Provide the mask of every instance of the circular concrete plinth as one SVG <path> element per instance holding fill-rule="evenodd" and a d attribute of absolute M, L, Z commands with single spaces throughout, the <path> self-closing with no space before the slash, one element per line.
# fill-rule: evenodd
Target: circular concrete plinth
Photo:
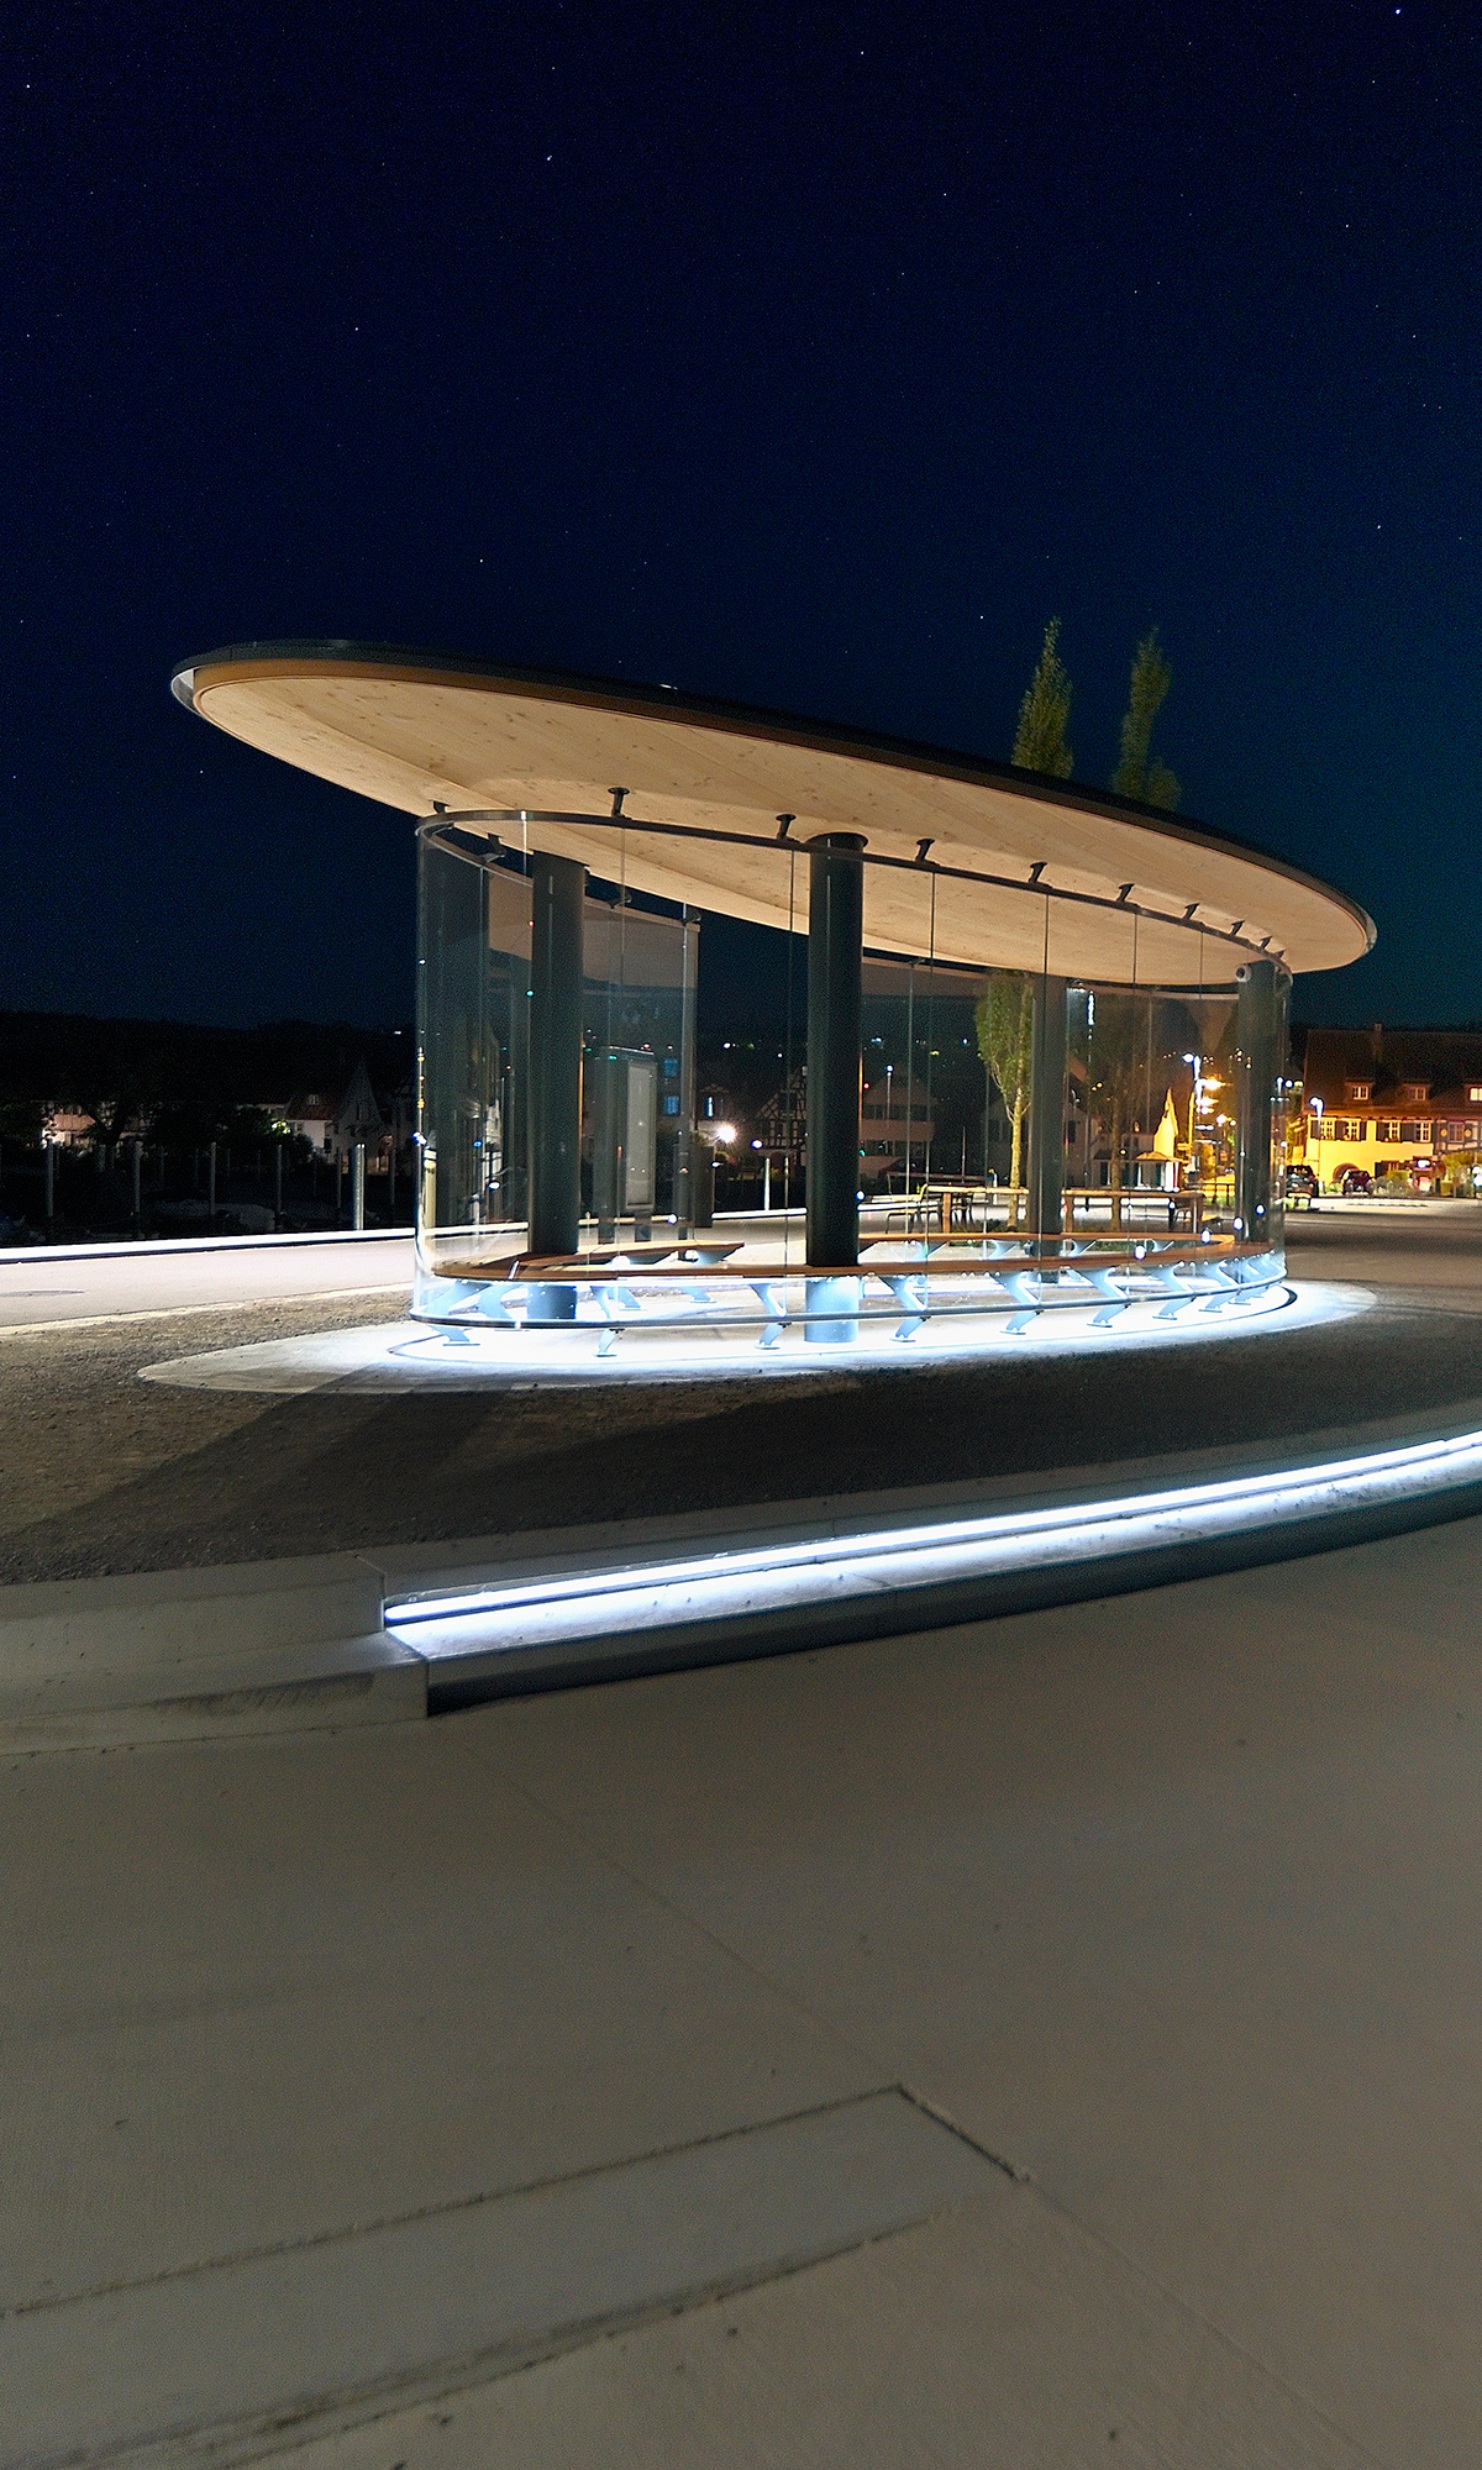
<path fill-rule="evenodd" d="M 178 1387 L 298 1395 L 343 1386 L 358 1390 L 487 1389 L 726 1379 L 753 1382 L 788 1376 L 834 1377 L 931 1364 L 956 1366 L 1079 1354 L 1104 1357 L 1133 1351 L 1175 1356 L 1218 1342 L 1327 1325 L 1365 1311 L 1373 1300 L 1366 1289 L 1350 1286 L 1283 1283 L 1214 1313 L 1199 1305 L 1179 1305 L 1176 1318 L 1161 1318 L 1167 1307 L 1153 1302 L 1128 1307 L 1110 1326 L 1094 1327 L 1091 1312 L 1045 1314 L 1016 1334 L 1002 1312 L 929 1325 L 905 1343 L 893 1339 L 887 1322 L 846 1346 L 811 1343 L 791 1332 L 765 1349 L 754 1332 L 676 1332 L 625 1343 L 601 1361 L 590 1340 L 578 1353 L 565 1329 L 452 1330 L 406 1321 L 219 1350 L 146 1366 L 141 1378 Z"/>

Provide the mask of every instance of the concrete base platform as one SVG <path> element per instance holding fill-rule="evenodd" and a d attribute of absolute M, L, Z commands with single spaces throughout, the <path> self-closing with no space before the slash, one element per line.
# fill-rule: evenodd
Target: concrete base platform
<path fill-rule="evenodd" d="M 1284 1338 L 1334 1327 L 1372 1307 L 1368 1291 L 1337 1283 L 1272 1286 L 1243 1301 L 1157 1298 L 1109 1310 L 1095 1298 L 1073 1309 L 1000 1311 L 930 1323 L 903 1345 L 893 1333 L 897 1310 L 846 1348 L 811 1346 L 795 1331 L 784 1344 L 762 1345 L 756 1329 L 670 1337 L 645 1351 L 637 1342 L 603 1360 L 600 1334 L 587 1327 L 574 1347 L 563 1335 L 528 1326 L 502 1334 L 408 1320 L 172 1357 L 144 1367 L 141 1378 L 170 1388 L 294 1397 L 347 1389 L 359 1394 L 520 1393 L 540 1388 L 587 1389 L 715 1382 L 771 1385 L 841 1369 L 856 1377 L 934 1365 L 989 1366 L 1002 1357 L 1017 1362 L 1085 1356 L 1097 1362 L 1149 1354 L 1160 1361 L 1217 1345 L 1224 1349 L 1262 1335 Z"/>

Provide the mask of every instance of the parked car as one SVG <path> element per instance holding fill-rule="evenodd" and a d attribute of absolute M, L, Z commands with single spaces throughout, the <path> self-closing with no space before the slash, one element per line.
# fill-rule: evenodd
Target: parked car
<path fill-rule="evenodd" d="M 1370 1196 L 1373 1191 L 1373 1178 L 1369 1172 L 1353 1164 L 1346 1164 L 1339 1169 L 1336 1179 L 1339 1194 L 1343 1197 Z"/>
<path fill-rule="evenodd" d="M 1318 1179 L 1313 1169 L 1304 1162 L 1292 1162 L 1286 1167 L 1286 1198 L 1291 1199 L 1302 1199 L 1311 1200 L 1317 1196 L 1319 1189 Z"/>

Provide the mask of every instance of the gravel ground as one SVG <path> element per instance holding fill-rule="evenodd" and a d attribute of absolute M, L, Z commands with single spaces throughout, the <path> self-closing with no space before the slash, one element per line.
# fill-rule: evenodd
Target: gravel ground
<path fill-rule="evenodd" d="M 141 1368 L 162 1358 L 386 1320 L 386 1299 L 286 1302 L 80 1330 L 13 1334 L 0 1347 L 0 1584 L 457 1537 L 1100 1463 L 1303 1433 L 1482 1397 L 1482 1226 L 1297 1220 L 1290 1231 L 1293 1273 L 1371 1286 L 1380 1306 L 1356 1320 L 1175 1359 L 1087 1357 L 797 1377 L 763 1390 L 734 1382 L 415 1397 L 342 1391 L 295 1397 L 189 1390 L 140 1381 Z"/>

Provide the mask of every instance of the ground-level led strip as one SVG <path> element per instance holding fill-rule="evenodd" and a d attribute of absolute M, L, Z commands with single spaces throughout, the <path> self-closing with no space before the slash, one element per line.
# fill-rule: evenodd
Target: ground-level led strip
<path fill-rule="evenodd" d="M 691 1624 L 777 1614 L 883 1594 L 1223 1541 L 1247 1532 L 1361 1512 L 1383 1512 L 1411 1499 L 1482 1483 L 1482 1431 L 1453 1438 L 1368 1453 L 1305 1467 L 1105 1501 L 715 1553 L 387 1602 L 385 1623 L 405 1645 L 427 1658 L 535 1649 Z"/>

